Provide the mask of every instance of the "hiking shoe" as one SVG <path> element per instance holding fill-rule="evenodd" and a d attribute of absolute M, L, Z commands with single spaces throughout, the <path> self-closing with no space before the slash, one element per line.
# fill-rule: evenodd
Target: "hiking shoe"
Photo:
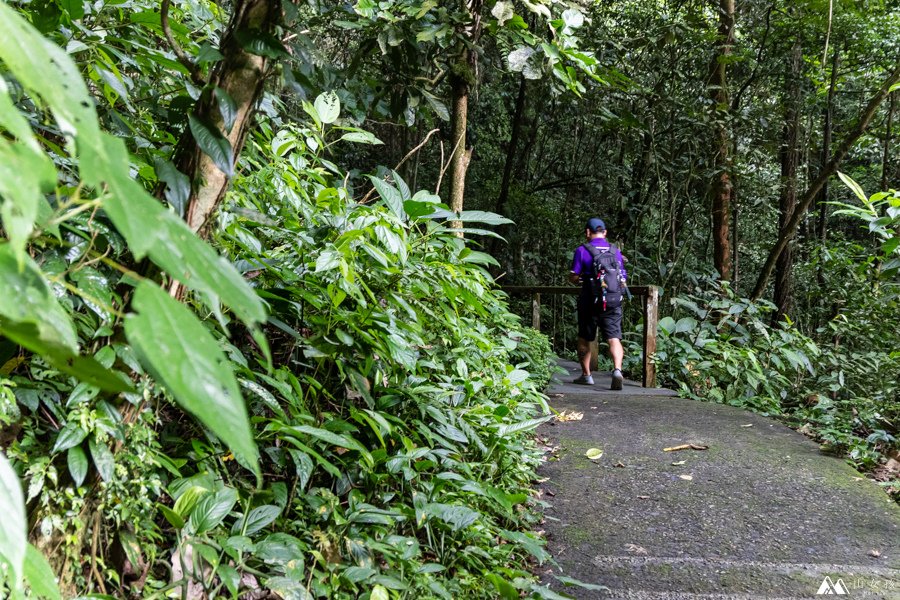
<path fill-rule="evenodd" d="M 589 385 L 594 385 L 594 381 L 591 375 L 582 375 L 574 380 L 573 380 L 572 384 Z"/>
<path fill-rule="evenodd" d="M 610 389 L 618 391 L 623 389 L 624 378 L 622 373 L 620 369 L 616 369 L 612 372 L 611 379 L 611 385 Z"/>

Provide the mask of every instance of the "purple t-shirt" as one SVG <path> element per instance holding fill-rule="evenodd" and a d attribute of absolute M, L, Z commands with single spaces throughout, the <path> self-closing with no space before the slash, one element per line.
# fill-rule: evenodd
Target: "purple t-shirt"
<path fill-rule="evenodd" d="M 593 260 L 591 254 L 582 244 L 575 250 L 571 272 L 580 275 L 591 272 Z M 615 254 L 618 261 L 622 277 L 627 279 L 627 273 L 625 269 L 623 256 L 617 246 Z M 609 248 L 612 245 L 604 238 L 593 238 L 590 242 L 592 246 Z"/>

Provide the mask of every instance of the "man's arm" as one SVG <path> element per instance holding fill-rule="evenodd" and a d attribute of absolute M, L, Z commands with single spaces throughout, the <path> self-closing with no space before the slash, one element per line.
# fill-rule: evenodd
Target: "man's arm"
<path fill-rule="evenodd" d="M 581 283 L 581 253 L 586 251 L 580 245 L 575 251 L 573 255 L 572 265 L 571 270 L 568 276 L 570 282 L 577 285 L 577 284 Z"/>

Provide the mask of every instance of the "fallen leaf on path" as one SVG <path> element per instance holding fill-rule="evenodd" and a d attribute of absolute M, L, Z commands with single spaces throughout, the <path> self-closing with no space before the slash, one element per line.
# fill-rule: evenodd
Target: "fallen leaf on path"
<path fill-rule="evenodd" d="M 650 499 L 650 496 L 643 495 L 639 495 L 638 497 L 637 495 L 637 499 L 640 499 L 645 500 Z"/>
<path fill-rule="evenodd" d="M 556 494 L 553 491 L 549 490 L 545 490 L 546 495 L 553 497 L 555 497 Z"/>
<path fill-rule="evenodd" d="M 602 449 L 595 448 L 591 448 L 584 454 L 591 460 L 596 460 L 602 457 L 603 453 Z"/>
<path fill-rule="evenodd" d="M 679 475 L 679 478 L 683 480 L 690 481 L 692 481 L 693 477 L 692 475 Z"/>
<path fill-rule="evenodd" d="M 597 408 L 596 406 L 592 406 L 591 409 L 597 409 Z"/>
<path fill-rule="evenodd" d="M 584 415 L 582 412 L 568 411 L 564 410 L 554 417 L 556 420 L 561 422 L 574 421 L 582 420 Z"/>
<path fill-rule="evenodd" d="M 625 464 L 621 462 L 618 462 L 613 466 L 619 468 L 623 468 L 627 466 Z"/>
<path fill-rule="evenodd" d="M 751 424 L 747 424 L 741 425 L 742 428 L 746 428 L 753 427 L 753 426 L 752 422 Z"/>
<path fill-rule="evenodd" d="M 880 551 L 876 549 L 872 549 L 869 553 L 870 556 L 874 558 L 878 558 L 882 555 Z"/>
<path fill-rule="evenodd" d="M 644 548 L 635 544 L 627 544 L 625 547 L 626 551 L 636 554 L 641 555 L 647 555 L 648 551 Z"/>
<path fill-rule="evenodd" d="M 686 462 L 685 460 L 681 460 L 683 461 L 672 462 L 671 465 L 674 466 L 680 466 L 686 464 Z"/>
<path fill-rule="evenodd" d="M 548 397 L 553 398 L 561 398 L 565 396 L 562 394 L 558 394 L 558 393 L 556 394 L 548 394 Z"/>
<path fill-rule="evenodd" d="M 709 446 L 705 445 L 697 444 L 681 444 L 681 445 L 665 448 L 662 450 L 665 452 L 669 452 L 685 450 L 689 449 L 698 450 L 708 450 Z"/>

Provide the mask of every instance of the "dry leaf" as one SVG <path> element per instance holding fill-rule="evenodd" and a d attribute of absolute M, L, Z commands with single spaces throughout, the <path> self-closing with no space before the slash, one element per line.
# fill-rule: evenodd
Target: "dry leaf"
<path fill-rule="evenodd" d="M 872 549 L 869 553 L 870 556 L 874 558 L 878 558 L 882 555 L 880 551 L 876 549 Z"/>
<path fill-rule="evenodd" d="M 553 491 L 549 490 L 545 490 L 546 495 L 553 497 L 555 496 L 555 493 Z"/>
<path fill-rule="evenodd" d="M 663 451 L 666 452 L 670 452 L 683 450 L 690 449 L 690 445 L 688 444 L 682 444 L 682 445 L 664 448 Z"/>
<path fill-rule="evenodd" d="M 686 462 L 685 460 L 681 460 L 683 461 L 672 462 L 671 465 L 674 466 L 680 466 L 686 464 Z"/>
<path fill-rule="evenodd" d="M 692 481 L 693 477 L 692 475 L 679 475 L 679 478 L 683 480 L 690 481 Z"/>
<path fill-rule="evenodd" d="M 705 445 L 689 443 L 690 444 L 683 444 L 662 449 L 665 452 L 669 452 L 685 450 L 689 449 L 698 450 L 708 450 L 709 446 Z"/>
<path fill-rule="evenodd" d="M 583 413 L 579 412 L 569 411 L 564 410 L 554 417 L 556 420 L 562 422 L 583 420 Z"/>
<path fill-rule="evenodd" d="M 613 466 L 619 468 L 623 468 L 626 466 L 625 464 L 621 462 L 618 462 Z"/>
<path fill-rule="evenodd" d="M 650 496 L 643 495 L 639 495 L 638 497 L 637 495 L 637 499 L 640 499 L 645 500 L 650 499 Z"/>
<path fill-rule="evenodd" d="M 644 548 L 635 544 L 627 544 L 625 547 L 625 551 L 640 555 L 647 555 L 648 551 Z"/>
<path fill-rule="evenodd" d="M 741 425 L 742 428 L 746 428 L 753 427 L 753 426 L 752 422 L 751 424 L 747 424 Z"/>

